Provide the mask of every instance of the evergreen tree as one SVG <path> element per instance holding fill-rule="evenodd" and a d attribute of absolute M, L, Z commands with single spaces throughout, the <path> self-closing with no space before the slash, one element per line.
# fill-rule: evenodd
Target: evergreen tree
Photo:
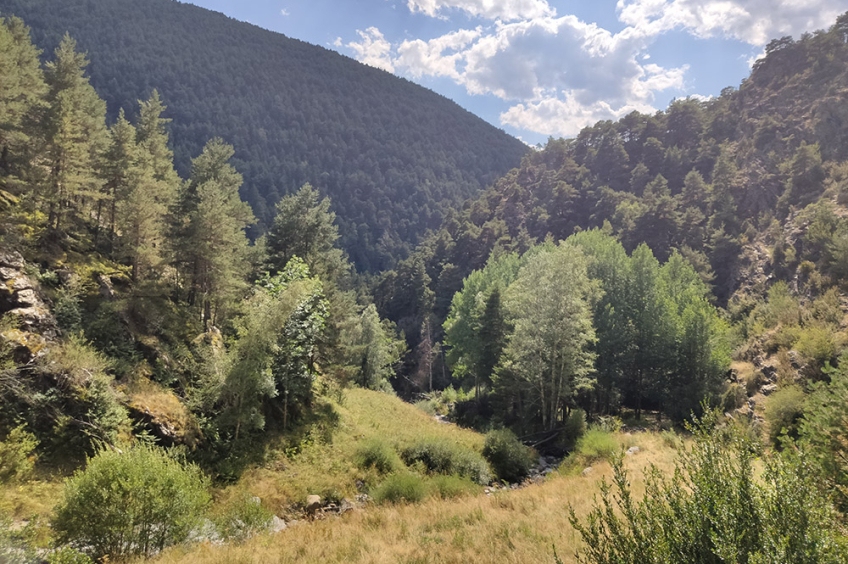
<path fill-rule="evenodd" d="M 281 271 L 292 257 L 297 256 L 303 259 L 311 271 L 323 279 L 335 281 L 348 267 L 341 250 L 335 247 L 339 236 L 338 228 L 334 223 L 335 213 L 330 210 L 330 198 L 319 199 L 318 191 L 309 184 L 305 184 L 295 194 L 284 197 L 277 204 L 275 218 L 267 236 L 268 260 L 272 272 Z"/>
<path fill-rule="evenodd" d="M 175 258 L 187 288 L 189 303 L 200 307 L 204 328 L 209 329 L 218 322 L 223 311 L 245 285 L 248 244 L 245 229 L 256 221 L 248 205 L 240 200 L 238 191 L 242 181 L 241 175 L 228 163 L 234 152 L 231 146 L 216 138 L 209 141 L 201 154 L 193 160 L 191 179 L 182 190 L 175 213 L 176 224 L 173 239 Z"/>
<path fill-rule="evenodd" d="M 12 17 L 0 20 L 0 88 L 0 189 L 10 189 L 19 194 L 23 188 L 21 184 L 29 172 L 29 164 L 34 155 L 36 140 L 32 137 L 37 130 L 34 126 L 44 108 L 44 98 L 47 88 L 38 59 L 40 52 L 31 42 L 29 29 L 20 19 Z"/>
<path fill-rule="evenodd" d="M 62 227 L 66 213 L 75 218 L 83 219 L 88 208 L 96 208 L 103 197 L 100 178 L 97 173 L 100 155 L 107 141 L 105 121 L 106 105 L 97 95 L 84 73 L 88 62 L 84 55 L 76 52 L 76 42 L 66 35 L 55 52 L 55 59 L 46 65 L 46 80 L 49 87 L 47 98 L 49 106 L 45 122 L 47 146 L 46 152 L 48 175 L 44 188 L 44 202 L 48 211 L 48 225 L 55 230 Z"/>

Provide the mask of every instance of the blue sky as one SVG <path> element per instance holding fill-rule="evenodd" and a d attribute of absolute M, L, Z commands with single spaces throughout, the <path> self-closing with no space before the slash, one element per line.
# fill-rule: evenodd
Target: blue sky
<path fill-rule="evenodd" d="M 582 127 L 603 119 L 616 119 L 633 110 L 649 112 L 666 107 L 671 99 L 689 96 L 716 96 L 725 86 L 738 86 L 770 39 L 829 27 L 847 7 L 844 0 L 404 0 L 190 0 L 194 4 L 333 50 L 413 81 L 449 97 L 473 113 L 529 143 L 544 142 L 548 136 L 574 136 Z"/>

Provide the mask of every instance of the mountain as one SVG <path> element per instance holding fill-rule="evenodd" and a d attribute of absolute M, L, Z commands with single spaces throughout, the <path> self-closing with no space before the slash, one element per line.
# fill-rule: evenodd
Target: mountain
<path fill-rule="evenodd" d="M 786 281 L 794 290 L 812 296 L 843 284 L 848 268 L 848 145 L 848 115 L 844 102 L 848 89 L 848 12 L 827 29 L 806 34 L 797 40 L 787 37 L 772 40 L 739 88 L 729 87 L 710 100 L 679 99 L 655 114 L 630 113 L 617 121 L 603 121 L 583 129 L 575 139 L 552 139 L 543 150 L 527 154 L 519 165 L 454 214 L 394 270 L 384 274 L 377 295 L 381 312 L 404 328 L 411 349 L 419 346 L 422 323 L 437 327 L 447 316 L 454 295 L 472 271 L 483 268 L 493 249 L 524 251 L 549 236 L 560 241 L 577 231 L 599 228 L 617 237 L 629 253 L 645 242 L 662 262 L 675 252 L 683 254 L 711 286 L 715 302 L 727 307 L 738 322 L 776 279 Z"/>
<path fill-rule="evenodd" d="M 330 197 L 338 217 L 342 244 L 360 270 L 380 270 L 406 254 L 427 229 L 437 229 L 447 210 L 475 194 L 518 163 L 528 149 L 521 142 L 481 120 L 444 97 L 378 69 L 369 67 L 336 53 L 198 7 L 169 0 L 0 0 L 0 14 L 20 16 L 31 27 L 33 39 L 48 59 L 67 31 L 90 58 L 89 75 L 99 95 L 107 101 L 110 120 L 123 108 L 129 117 L 137 114 L 137 100 L 147 98 L 157 88 L 168 108 L 177 169 L 184 178 L 189 174 L 190 161 L 211 137 L 219 136 L 236 148 L 234 163 L 245 179 L 241 197 L 251 204 L 262 228 L 272 220 L 276 201 L 308 182 Z"/>

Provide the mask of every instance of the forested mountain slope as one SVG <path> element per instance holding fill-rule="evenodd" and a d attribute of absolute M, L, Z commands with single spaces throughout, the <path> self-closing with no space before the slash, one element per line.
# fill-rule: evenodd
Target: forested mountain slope
<path fill-rule="evenodd" d="M 599 227 L 619 239 L 629 254 L 644 242 L 661 262 L 677 250 L 688 259 L 711 286 L 714 300 L 741 320 L 773 281 L 783 279 L 812 298 L 841 283 L 848 255 L 842 252 L 848 230 L 843 219 L 848 183 L 845 95 L 848 90 L 848 15 L 844 15 L 828 30 L 772 41 L 739 88 L 727 87 L 718 98 L 708 100 L 682 99 L 673 101 L 666 110 L 651 115 L 634 112 L 617 121 L 604 121 L 583 129 L 575 139 L 551 140 L 543 150 L 526 155 L 520 165 L 454 215 L 406 261 L 384 276 L 377 297 L 384 314 L 397 321 L 410 339 L 410 347 L 418 346 L 424 325 L 433 328 L 428 339 L 439 342 L 441 324 L 448 316 L 452 298 L 472 271 L 482 269 L 494 248 L 522 252 L 548 236 L 560 241 L 577 231 Z M 754 242 L 763 250 L 754 269 L 764 272 L 760 283 L 753 288 L 744 268 L 755 259 Z M 743 285 L 749 298 L 735 293 Z M 812 279 L 817 287 L 804 286 Z"/>
<path fill-rule="evenodd" d="M 234 166 L 246 177 L 241 196 L 250 203 L 262 227 L 269 225 L 275 202 L 308 181 L 331 198 L 338 215 L 342 244 L 360 270 L 380 270 L 406 251 L 427 228 L 437 228 L 446 210 L 477 192 L 517 164 L 527 149 L 522 143 L 433 92 L 320 47 L 291 39 L 198 7 L 169 0 L 0 0 L 0 14 L 21 16 L 31 28 L 34 42 L 49 56 L 67 31 L 92 61 L 88 69 L 94 87 L 107 104 L 110 121 L 123 109 L 133 117 L 139 99 L 147 99 L 155 87 L 168 107 L 177 171 L 187 178 L 191 161 L 211 137 L 219 136 L 236 148 Z"/>

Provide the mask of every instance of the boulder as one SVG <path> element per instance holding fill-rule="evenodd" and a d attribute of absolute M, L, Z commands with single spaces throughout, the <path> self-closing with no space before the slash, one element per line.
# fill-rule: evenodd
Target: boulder
<path fill-rule="evenodd" d="M 322 506 L 321 501 L 321 497 L 317 495 L 308 495 L 306 499 L 306 512 L 309 516 L 313 516 L 321 510 Z"/>

